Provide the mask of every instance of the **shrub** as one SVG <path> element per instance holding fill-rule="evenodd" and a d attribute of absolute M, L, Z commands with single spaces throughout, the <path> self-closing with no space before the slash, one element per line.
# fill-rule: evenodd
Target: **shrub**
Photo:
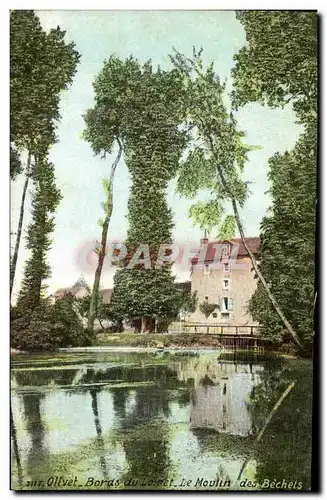
<path fill-rule="evenodd" d="M 66 295 L 53 305 L 50 304 L 48 300 L 42 300 L 38 306 L 33 310 L 19 310 L 14 306 L 11 311 L 11 346 L 17 349 L 29 351 L 36 351 L 53 350 L 59 347 L 80 346 L 90 345 L 92 343 L 93 335 L 84 330 L 81 319 L 77 311 L 74 297 L 70 295 Z"/>

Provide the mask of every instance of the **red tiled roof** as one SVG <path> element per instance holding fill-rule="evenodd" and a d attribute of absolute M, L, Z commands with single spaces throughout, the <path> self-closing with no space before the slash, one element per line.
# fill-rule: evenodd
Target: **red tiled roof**
<path fill-rule="evenodd" d="M 239 245 L 238 251 L 237 258 L 241 258 L 248 255 L 241 238 L 233 238 L 229 240 L 216 241 L 208 243 L 208 245 L 205 259 L 205 263 L 209 263 L 213 261 L 215 254 L 215 248 L 213 248 L 213 244 L 225 244 L 229 243 L 232 245 Z M 260 237 L 247 237 L 245 239 L 247 245 L 254 254 L 257 254 L 260 246 Z M 198 260 L 198 256 L 196 256 L 191 259 L 192 266 L 193 265 L 197 264 Z"/>

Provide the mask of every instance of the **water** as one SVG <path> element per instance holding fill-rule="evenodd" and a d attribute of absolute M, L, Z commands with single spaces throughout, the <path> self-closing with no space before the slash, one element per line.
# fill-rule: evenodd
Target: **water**
<path fill-rule="evenodd" d="M 112 489 L 164 489 L 177 490 L 238 489 L 310 490 L 311 446 L 311 361 L 278 359 L 213 352 L 179 353 L 158 353 L 71 354 L 14 357 L 11 368 L 12 410 L 12 488 L 17 490 Z M 293 381 L 294 387 L 277 410 L 259 442 L 254 442 L 276 402 Z"/>

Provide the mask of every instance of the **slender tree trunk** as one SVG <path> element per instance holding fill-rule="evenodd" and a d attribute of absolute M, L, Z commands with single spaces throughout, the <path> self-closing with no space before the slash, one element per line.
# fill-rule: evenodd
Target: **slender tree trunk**
<path fill-rule="evenodd" d="M 275 414 L 284 400 L 290 392 L 294 387 L 296 382 L 292 381 L 275 404 L 269 415 L 266 420 L 264 425 L 258 434 L 253 444 L 252 443 L 252 448 L 260 441 L 267 427 Z M 239 481 L 241 478 L 243 472 L 251 457 L 250 455 L 250 457 L 246 459 L 243 463 L 241 468 L 239 472 L 237 480 Z M 251 448 L 250 453 L 253 451 Z"/>
<path fill-rule="evenodd" d="M 231 192 L 224 176 L 221 166 L 218 163 L 217 168 L 218 173 L 223 187 L 228 194 L 231 201 L 238 229 L 244 246 L 251 260 L 254 269 L 265 290 L 265 291 L 275 310 L 284 324 L 287 330 L 290 334 L 297 345 L 302 348 L 304 347 L 295 331 L 292 326 L 283 313 L 278 303 L 270 289 L 269 286 L 261 272 L 256 261 L 256 259 L 246 242 L 244 231 L 240 216 L 238 210 L 237 203 L 234 197 Z M 211 136 L 209 134 L 209 140 L 211 148 L 214 153 L 214 148 Z"/>
<path fill-rule="evenodd" d="M 29 151 L 28 156 L 25 181 L 22 195 L 20 209 L 20 213 L 18 225 L 16 238 L 14 251 L 11 262 L 10 271 L 10 298 L 12 293 L 17 262 L 18 258 L 20 242 L 21 238 L 23 224 L 25 204 L 25 199 L 29 181 L 30 173 L 31 154 Z"/>
<path fill-rule="evenodd" d="M 17 472 L 19 485 L 22 486 L 23 482 L 23 474 L 18 443 L 17 437 L 16 428 L 13 417 L 11 405 L 10 408 L 10 425 L 11 433 L 13 441 L 13 447 L 14 455 L 16 459 L 17 467 Z"/>
<path fill-rule="evenodd" d="M 146 316 L 142 316 L 141 321 L 141 333 L 146 333 Z"/>
<path fill-rule="evenodd" d="M 232 194 L 227 183 L 222 169 L 218 163 L 217 165 L 217 170 L 223 187 L 231 200 L 238 228 L 241 236 L 242 242 L 252 262 L 253 267 L 266 292 L 268 297 L 277 313 L 283 322 L 286 328 L 297 345 L 303 348 L 303 346 L 298 336 L 289 322 L 283 313 L 280 307 L 258 267 L 255 257 L 246 243 L 244 233 L 235 198 Z M 205 133 L 206 137 L 209 142 L 212 153 L 215 155 L 215 149 L 210 128 L 204 125 L 202 118 L 198 117 L 202 123 L 204 129 L 207 129 Z M 189 62 L 196 73 L 201 79 L 204 79 L 203 75 L 190 58 L 184 57 Z"/>
<path fill-rule="evenodd" d="M 251 260 L 254 269 L 266 292 L 268 297 L 276 311 L 279 316 L 283 322 L 286 328 L 291 335 L 296 344 L 303 349 L 303 345 L 300 340 L 298 336 L 294 330 L 292 326 L 283 313 L 277 301 L 271 291 L 267 282 L 266 281 L 259 268 L 254 255 L 247 244 L 246 241 L 242 224 L 237 207 L 236 200 L 232 197 L 232 204 L 238 228 L 243 244 Z"/>
<path fill-rule="evenodd" d="M 99 251 L 98 264 L 96 269 L 95 274 L 91 297 L 88 318 L 88 331 L 93 332 L 94 327 L 94 323 L 96 312 L 97 302 L 100 282 L 104 259 L 106 254 L 106 250 L 107 238 L 108 230 L 113 208 L 113 184 L 115 172 L 117 166 L 121 157 L 122 153 L 122 145 L 118 140 L 119 148 L 118 153 L 111 167 L 110 175 L 109 180 L 109 189 L 108 198 L 107 213 L 103 224 L 101 242 Z"/>
<path fill-rule="evenodd" d="M 142 316 L 142 320 L 141 333 L 153 333 L 155 324 L 154 322 L 154 318 L 153 318 L 149 316 Z"/>

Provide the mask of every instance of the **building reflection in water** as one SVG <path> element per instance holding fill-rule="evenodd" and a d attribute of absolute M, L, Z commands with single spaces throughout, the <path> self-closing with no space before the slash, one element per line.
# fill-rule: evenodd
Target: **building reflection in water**
<path fill-rule="evenodd" d="M 114 365 L 83 366 L 79 369 L 16 371 L 14 387 L 21 392 L 13 398 L 22 402 L 22 412 L 19 416 L 17 405 L 13 405 L 14 418 L 18 429 L 13 451 L 16 466 L 21 465 L 25 478 L 36 479 L 42 474 L 51 475 L 56 460 L 67 459 L 74 453 L 79 457 L 81 470 L 86 473 L 92 464 L 92 473 L 108 479 L 113 475 L 123 479 L 137 477 L 141 479 L 180 477 L 197 474 L 201 463 L 201 470 L 205 470 L 208 477 L 232 477 L 242 460 L 247 455 L 256 423 L 253 405 L 249 406 L 251 395 L 260 395 L 263 373 L 273 374 L 277 371 L 262 364 L 239 360 L 219 360 L 216 354 L 202 356 L 170 356 L 165 363 L 150 357 L 139 362 Z M 49 429 L 45 422 L 65 422 L 65 428 Z M 21 419 L 28 438 L 24 437 L 18 424 Z M 86 460 L 81 451 L 85 445 L 90 455 Z M 72 418 L 77 404 L 79 408 L 78 418 Z M 43 391 L 36 390 L 43 384 L 48 388 Z M 62 471 L 62 464 L 58 462 L 58 471 Z M 17 466 L 16 476 L 20 476 L 20 470 Z M 31 393 L 25 393 L 29 386 Z M 23 438 L 28 444 L 22 445 Z M 60 450 L 62 457 L 56 455 Z"/>
<path fill-rule="evenodd" d="M 260 367 L 251 364 L 243 365 L 231 364 L 225 363 L 223 364 L 211 362 L 202 372 L 200 378 L 192 391 L 190 407 L 190 418 L 189 425 L 190 429 L 204 429 L 211 430 L 236 436 L 241 436 L 245 437 L 252 434 L 252 419 L 248 407 L 249 398 L 255 384 L 259 382 L 258 373 Z"/>

